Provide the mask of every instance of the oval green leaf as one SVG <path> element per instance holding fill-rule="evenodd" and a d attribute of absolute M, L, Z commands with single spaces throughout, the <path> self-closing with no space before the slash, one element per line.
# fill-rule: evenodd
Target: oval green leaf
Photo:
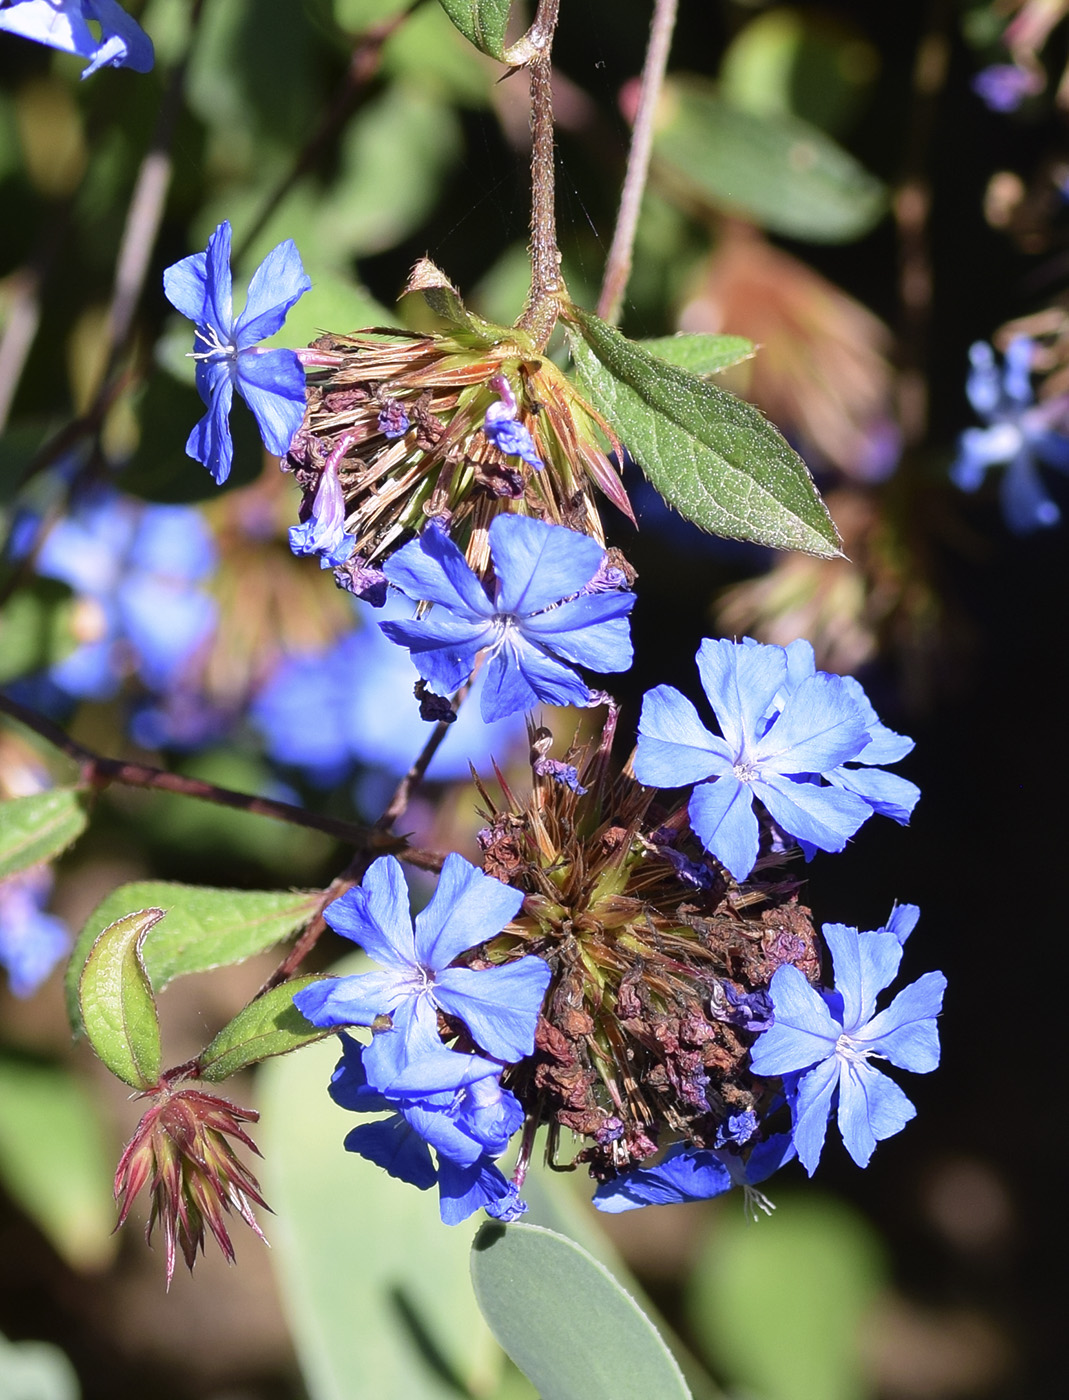
<path fill-rule="evenodd" d="M 141 951 L 151 986 L 158 993 L 176 977 L 238 963 L 281 942 L 306 922 L 320 906 L 321 894 L 296 891 L 245 891 L 192 886 L 160 881 L 142 881 L 121 886 L 108 895 L 90 916 L 77 941 L 67 974 L 68 1011 L 75 1032 L 81 1029 L 77 998 L 79 970 L 101 930 L 130 910 L 154 906 L 167 910 L 167 920 L 151 929 Z"/>
<path fill-rule="evenodd" d="M 147 933 L 164 915 L 163 909 L 150 908 L 131 913 L 109 925 L 97 938 L 85 962 L 79 981 L 79 1002 L 82 1024 L 97 1055 L 118 1078 L 138 1089 L 148 1089 L 158 1082 L 161 1065 L 160 1031 L 154 997 L 140 952 Z"/>
<path fill-rule="evenodd" d="M 665 85 L 654 144 L 655 167 L 669 185 L 691 200 L 697 198 L 720 209 L 738 213 L 771 231 L 805 241 L 824 243 L 849 242 L 867 233 L 887 210 L 886 188 L 820 129 L 782 111 L 758 113 L 737 108 L 719 97 L 712 85 L 700 79 L 676 79 Z"/>
<path fill-rule="evenodd" d="M 304 976 L 274 987 L 249 1004 L 217 1034 L 198 1058 L 201 1079 L 219 1083 L 241 1070 L 272 1056 L 281 1055 L 336 1033 L 334 1027 L 320 1028 L 307 1021 L 293 1003 L 293 994 L 319 979 L 314 976 Z"/>
<path fill-rule="evenodd" d="M 704 379 L 663 361 L 588 311 L 570 306 L 565 314 L 577 330 L 568 327 L 570 348 L 584 389 L 664 499 L 689 520 L 709 532 L 762 545 L 832 558 L 840 554 L 838 534 L 803 462 L 778 431 L 756 408 Z"/>
<path fill-rule="evenodd" d="M 471 1270 L 476 1297 L 493 1334 L 545 1400 L 651 1400 L 689 1400 L 690 1394 L 678 1365 L 649 1319 L 606 1269 L 575 1242 L 551 1230 L 531 1225 L 486 1223 L 480 1230 L 472 1247 Z"/>
<path fill-rule="evenodd" d="M 699 376 L 706 376 L 734 366 L 754 356 L 756 348 L 752 342 L 742 336 L 705 333 L 682 333 L 669 336 L 643 339 L 637 344 L 659 358 Z"/>
<path fill-rule="evenodd" d="M 0 803 L 0 879 L 57 856 L 78 838 L 88 823 L 82 797 L 75 789 L 61 787 Z"/>
<path fill-rule="evenodd" d="M 483 52 L 501 61 L 505 61 L 504 41 L 512 0 L 439 0 L 440 5 L 454 25 L 469 41 Z"/>

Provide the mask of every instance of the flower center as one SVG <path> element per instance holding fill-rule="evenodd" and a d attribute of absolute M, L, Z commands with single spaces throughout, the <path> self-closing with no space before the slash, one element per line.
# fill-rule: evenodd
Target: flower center
<path fill-rule="evenodd" d="M 851 1063 L 861 1063 L 868 1059 L 873 1053 L 871 1048 L 860 1048 L 856 1043 L 847 1033 L 843 1032 L 837 1039 L 835 1047 L 835 1053 L 839 1058 Z"/>
<path fill-rule="evenodd" d="M 733 766 L 732 772 L 741 782 L 750 783 L 759 777 L 759 768 L 753 760 L 742 756 Z"/>
<path fill-rule="evenodd" d="M 202 344 L 205 348 L 187 353 L 187 357 L 210 364 L 237 358 L 237 346 L 231 341 L 224 341 L 216 327 L 209 325 L 196 327 L 195 344 Z"/>

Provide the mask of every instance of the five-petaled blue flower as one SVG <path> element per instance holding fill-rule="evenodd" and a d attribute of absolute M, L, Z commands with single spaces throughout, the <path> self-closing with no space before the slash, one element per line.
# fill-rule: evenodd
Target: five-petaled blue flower
<path fill-rule="evenodd" d="M 633 769 L 640 782 L 665 788 L 695 783 L 688 810 L 692 827 L 704 845 L 740 882 L 749 875 L 758 857 L 760 830 L 752 799 L 759 799 L 782 831 L 806 846 L 837 852 L 880 804 L 895 806 L 900 820 L 906 819 L 904 791 L 885 792 L 874 770 L 845 769 L 843 764 L 868 761 L 866 750 L 875 743 L 881 759 L 907 741 L 883 729 L 855 680 L 806 669 L 806 652 L 769 645 L 705 639 L 696 656 L 702 683 L 720 726 L 722 738 L 708 731 L 691 702 L 670 686 L 660 686 L 645 694 Z"/>
<path fill-rule="evenodd" d="M 455 544 L 435 522 L 388 560 L 383 569 L 389 581 L 413 599 L 435 604 L 434 612 L 413 622 L 386 622 L 381 629 L 391 640 L 409 649 L 419 674 L 439 693 L 453 693 L 469 678 L 479 653 L 486 652 L 487 675 L 479 708 L 487 723 L 533 706 L 539 700 L 556 705 L 589 705 L 593 695 L 572 667 L 579 664 L 601 673 L 626 671 L 633 655 L 627 618 L 636 598 L 629 592 L 581 594 L 603 564 L 604 548 L 586 535 L 535 519 L 510 514 L 497 516 L 489 527 L 489 546 L 497 581 L 494 597 L 489 596 Z"/>
<path fill-rule="evenodd" d="M 1060 522 L 1060 511 L 1043 484 L 1036 460 L 1063 471 L 1069 471 L 1069 437 L 1054 428 L 1066 426 L 1069 402 L 1063 395 L 1036 405 L 1030 379 L 1034 343 L 1026 337 L 1017 337 L 1008 345 L 1002 375 L 998 371 L 993 350 L 986 342 L 976 342 L 970 349 L 971 369 L 965 386 L 968 399 L 987 427 L 965 429 L 959 440 L 957 456 L 950 469 L 951 478 L 962 491 L 977 491 L 989 467 L 1005 465 L 999 489 L 1003 514 L 1011 530 L 1022 535 Z"/>
<path fill-rule="evenodd" d="M 793 1158 L 795 1153 L 790 1134 L 780 1133 L 757 1145 L 745 1157 L 729 1145 L 719 1149 L 698 1149 L 684 1143 L 673 1145 L 658 1166 L 637 1168 L 599 1186 L 592 1197 L 595 1207 L 604 1213 L 622 1213 L 645 1206 L 685 1203 L 709 1199 L 725 1193 L 736 1186 L 743 1186 L 747 1211 L 755 1216 L 758 1208 L 770 1214 L 772 1205 L 756 1186 Z"/>
<path fill-rule="evenodd" d="M 345 1147 L 384 1168 L 391 1175 L 424 1190 L 438 1183 L 441 1216 L 445 1224 L 457 1224 L 481 1207 L 497 1218 L 513 1220 L 526 1210 L 515 1189 L 494 1164 L 523 1120 L 523 1110 L 515 1097 L 490 1075 L 454 1091 L 431 1095 L 391 1097 L 370 1087 L 364 1065 L 365 1048 L 343 1033 L 343 1057 L 335 1069 L 330 1086 L 331 1097 L 344 1109 L 364 1113 L 388 1113 L 388 1117 L 353 1128 L 345 1138 Z M 432 1146 L 437 1158 L 436 1167 L 429 1151 Z"/>
<path fill-rule="evenodd" d="M 257 343 L 279 331 L 291 306 L 312 286 L 292 239 L 275 246 L 252 275 L 244 311 L 235 319 L 232 308 L 231 225 L 224 221 L 210 238 L 205 252 L 188 256 L 164 272 L 164 290 L 171 303 L 196 325 L 194 349 L 197 389 L 209 410 L 187 438 L 186 453 L 207 467 L 218 484 L 226 481 L 232 465 L 233 445 L 228 421 L 235 387 L 253 411 L 265 446 L 273 455 L 284 456 L 303 419 L 305 407 L 305 380 L 301 363 L 292 349 L 261 349 Z"/>
<path fill-rule="evenodd" d="M 80 77 L 86 78 L 103 66 L 128 67 L 139 72 L 148 72 L 155 62 L 152 42 L 141 28 L 115 0 L 8 0 L 0 6 L 0 31 L 5 31 L 90 60 Z M 100 26 L 99 39 L 89 28 L 90 21 Z"/>
<path fill-rule="evenodd" d="M 446 857 L 434 896 L 412 923 L 406 884 L 400 864 L 393 856 L 380 857 L 370 866 L 361 886 L 350 890 L 327 907 L 324 916 L 332 928 L 359 943 L 384 967 L 379 971 L 318 982 L 297 993 L 293 1000 L 304 1016 L 318 1026 L 373 1026 L 382 1016 L 390 1018 L 390 1029 L 377 1032 L 363 1057 L 370 1087 L 391 1096 L 426 1096 L 454 1090 L 500 1072 L 503 1063 L 514 1063 L 533 1052 L 535 1027 L 551 971 L 546 963 L 534 955 L 482 970 L 450 966 L 459 955 L 497 934 L 519 909 L 524 894 L 483 873 L 455 852 Z M 482 1055 L 460 1053 L 443 1047 L 438 1028 L 438 1010 L 463 1022 Z"/>
<path fill-rule="evenodd" d="M 876 1057 L 915 1073 L 929 1073 L 939 1065 L 937 1020 L 947 981 L 941 972 L 929 972 L 903 989 L 886 1009 L 876 1013 L 876 997 L 896 977 L 905 941 L 917 920 L 916 906 L 902 906 L 894 911 L 886 928 L 868 933 L 840 924 L 823 925 L 823 935 L 832 955 L 836 990 L 819 992 L 794 965 L 784 964 L 775 971 L 770 986 L 776 1024 L 760 1035 L 750 1054 L 753 1073 L 762 1076 L 783 1076 L 793 1118 L 793 1140 L 802 1164 L 812 1176 L 822 1154 L 828 1118 L 838 1099 L 838 1124 L 849 1154 L 860 1167 L 867 1166 L 877 1142 L 898 1133 L 916 1112 L 903 1090 L 870 1062 Z"/>

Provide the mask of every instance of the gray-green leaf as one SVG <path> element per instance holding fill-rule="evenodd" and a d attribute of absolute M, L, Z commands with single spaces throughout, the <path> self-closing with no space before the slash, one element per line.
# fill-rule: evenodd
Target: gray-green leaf
<path fill-rule="evenodd" d="M 244 891 L 192 886 L 160 881 L 143 881 L 114 889 L 91 914 L 76 943 L 67 974 L 68 1011 L 75 1031 L 81 1028 L 78 1011 L 77 988 L 81 965 L 102 929 L 132 909 L 156 906 L 167 911 L 167 918 L 148 932 L 142 951 L 146 972 L 156 993 L 176 977 L 238 963 L 281 942 L 307 921 L 317 909 L 322 897 L 316 893 L 285 891 Z"/>
<path fill-rule="evenodd" d="M 657 170 L 685 194 L 744 215 L 771 231 L 810 242 L 837 243 L 858 239 L 875 225 L 887 208 L 886 188 L 851 156 L 815 126 L 786 113 L 744 111 L 721 99 L 711 84 L 699 79 L 675 79 L 666 85 L 653 149 Z"/>
<path fill-rule="evenodd" d="M 655 356 L 699 376 L 706 376 L 727 369 L 753 357 L 756 352 L 754 344 L 743 336 L 706 333 L 681 333 L 676 335 L 642 339 L 638 344 Z"/>
<path fill-rule="evenodd" d="M 471 1269 L 476 1298 L 492 1332 L 519 1368 L 528 1376 L 544 1400 L 651 1400 L 689 1400 L 690 1393 L 678 1366 L 651 1322 L 603 1265 L 572 1240 L 536 1225 L 487 1223 L 480 1229 L 472 1248 Z"/>
<path fill-rule="evenodd" d="M 511 4 L 511 0 L 438 0 L 442 7 L 457 29 L 473 44 L 483 52 L 501 61 L 505 61 L 504 42 Z"/>
<path fill-rule="evenodd" d="M 714 534 L 833 559 L 840 553 L 838 534 L 804 463 L 773 425 L 756 408 L 699 377 L 661 360 L 586 310 L 571 306 L 567 312 L 570 348 L 584 389 L 665 500 L 687 519 Z"/>
<path fill-rule="evenodd" d="M 234 1019 L 218 1033 L 198 1058 L 201 1079 L 219 1083 L 240 1070 L 273 1056 L 284 1054 L 335 1033 L 334 1027 L 320 1028 L 307 1021 L 293 1003 L 293 994 L 319 979 L 313 976 L 304 976 L 274 987 L 242 1009 Z"/>
<path fill-rule="evenodd" d="M 111 924 L 97 938 L 82 969 L 79 985 L 80 1018 L 95 1052 L 113 1074 L 137 1089 L 148 1089 L 158 1082 L 161 1065 L 160 1033 L 154 997 L 140 952 L 148 930 L 165 915 L 162 909 L 150 907 L 127 915 Z"/>
<path fill-rule="evenodd" d="M 0 803 L 0 879 L 57 856 L 81 834 L 87 823 L 82 796 L 73 788 L 54 788 L 47 791 Z"/>

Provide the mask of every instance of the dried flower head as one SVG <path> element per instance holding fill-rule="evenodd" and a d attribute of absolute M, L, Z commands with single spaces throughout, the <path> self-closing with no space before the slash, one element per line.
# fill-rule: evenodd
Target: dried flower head
<path fill-rule="evenodd" d="M 198 1249 L 203 1251 L 206 1225 L 230 1263 L 236 1258 L 224 1217 L 235 1212 L 260 1239 L 264 1237 L 253 1212 L 254 1204 L 267 1209 L 255 1177 L 234 1153 L 231 1137 L 258 1155 L 258 1149 L 241 1124 L 258 1121 L 258 1114 L 194 1089 L 163 1087 L 155 1104 L 145 1113 L 121 1157 L 114 1182 L 114 1194 L 121 1207 L 117 1229 L 125 1222 L 135 1195 L 147 1184 L 152 1203 L 145 1236 L 148 1241 L 158 1220 L 164 1234 L 166 1280 L 169 1288 L 175 1265 L 177 1243 L 189 1269 L 193 1270 Z"/>

